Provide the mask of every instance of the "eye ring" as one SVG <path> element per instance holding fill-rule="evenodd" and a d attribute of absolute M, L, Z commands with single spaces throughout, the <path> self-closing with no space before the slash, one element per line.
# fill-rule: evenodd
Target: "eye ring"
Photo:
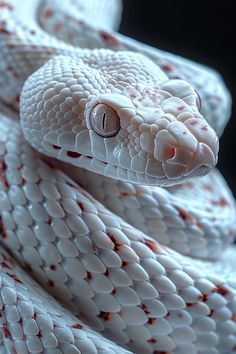
<path fill-rule="evenodd" d="M 199 111 L 200 111 L 202 106 L 201 99 L 199 93 L 195 90 L 194 90 L 197 96 L 196 99 L 196 104 Z"/>
<path fill-rule="evenodd" d="M 119 132 L 120 128 L 120 118 L 116 111 L 110 106 L 103 103 L 98 103 L 97 105 L 93 107 L 90 113 L 89 120 L 90 120 L 90 124 L 93 129 L 99 136 L 104 137 L 114 137 Z"/>

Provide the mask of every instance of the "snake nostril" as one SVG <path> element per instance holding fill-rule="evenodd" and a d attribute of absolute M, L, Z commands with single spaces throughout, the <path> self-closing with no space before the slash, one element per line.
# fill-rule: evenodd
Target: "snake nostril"
<path fill-rule="evenodd" d="M 168 144 L 163 142 L 161 143 L 159 142 L 156 146 L 154 151 L 154 155 L 155 159 L 156 159 L 163 162 L 174 158 L 175 157 L 176 151 L 175 147 L 172 146 Z"/>
<path fill-rule="evenodd" d="M 166 151 L 166 155 L 168 159 L 172 159 L 175 155 L 175 148 L 171 146 L 169 146 Z"/>

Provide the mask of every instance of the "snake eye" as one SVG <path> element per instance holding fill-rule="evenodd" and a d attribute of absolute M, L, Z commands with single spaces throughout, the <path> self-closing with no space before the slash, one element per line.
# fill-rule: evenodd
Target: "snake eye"
<path fill-rule="evenodd" d="M 95 132 L 102 137 L 112 137 L 116 135 L 120 129 L 120 119 L 116 111 L 111 107 L 105 104 L 101 103 L 99 103 L 91 110 L 90 117 L 90 123 Z"/>
<path fill-rule="evenodd" d="M 201 110 L 201 100 L 200 96 L 196 90 L 194 90 L 197 96 L 196 99 L 196 104 L 199 111 Z"/>

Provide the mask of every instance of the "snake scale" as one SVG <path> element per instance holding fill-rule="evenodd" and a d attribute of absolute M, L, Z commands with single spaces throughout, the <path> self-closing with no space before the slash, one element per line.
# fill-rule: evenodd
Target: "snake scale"
<path fill-rule="evenodd" d="M 236 230 L 235 201 L 220 172 L 215 169 L 219 145 L 218 140 L 230 115 L 231 99 L 222 79 L 216 72 L 201 65 L 145 45 L 115 32 L 121 16 L 121 1 L 115 0 L 68 0 L 64 2 L 57 0 L 0 1 L 0 299 L 0 353 L 91 354 L 137 353 L 172 354 L 205 354 L 232 353 L 236 351 L 236 305 L 235 248 L 232 244 Z"/>

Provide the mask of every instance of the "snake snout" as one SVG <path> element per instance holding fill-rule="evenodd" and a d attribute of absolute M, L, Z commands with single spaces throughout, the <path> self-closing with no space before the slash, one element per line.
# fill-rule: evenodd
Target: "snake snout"
<path fill-rule="evenodd" d="M 218 158 L 219 145 L 219 141 L 217 136 L 215 132 L 210 126 L 204 119 L 198 119 L 190 118 L 185 123 L 186 128 L 188 129 L 198 142 L 197 148 L 194 154 L 193 159 L 186 170 L 186 175 L 191 174 L 194 170 L 196 174 L 198 169 L 199 172 L 198 175 L 205 174 L 208 170 L 212 168 L 216 165 Z"/>
<path fill-rule="evenodd" d="M 168 180 L 182 179 L 190 175 L 192 176 L 205 175 L 209 170 L 215 166 L 217 162 L 218 146 L 218 139 L 215 133 L 204 119 L 194 120 L 194 124 L 192 124 L 193 120 L 191 119 L 185 122 L 175 121 L 170 123 L 166 128 L 159 131 L 156 135 L 154 142 L 154 158 L 161 162 L 164 171 Z"/>

